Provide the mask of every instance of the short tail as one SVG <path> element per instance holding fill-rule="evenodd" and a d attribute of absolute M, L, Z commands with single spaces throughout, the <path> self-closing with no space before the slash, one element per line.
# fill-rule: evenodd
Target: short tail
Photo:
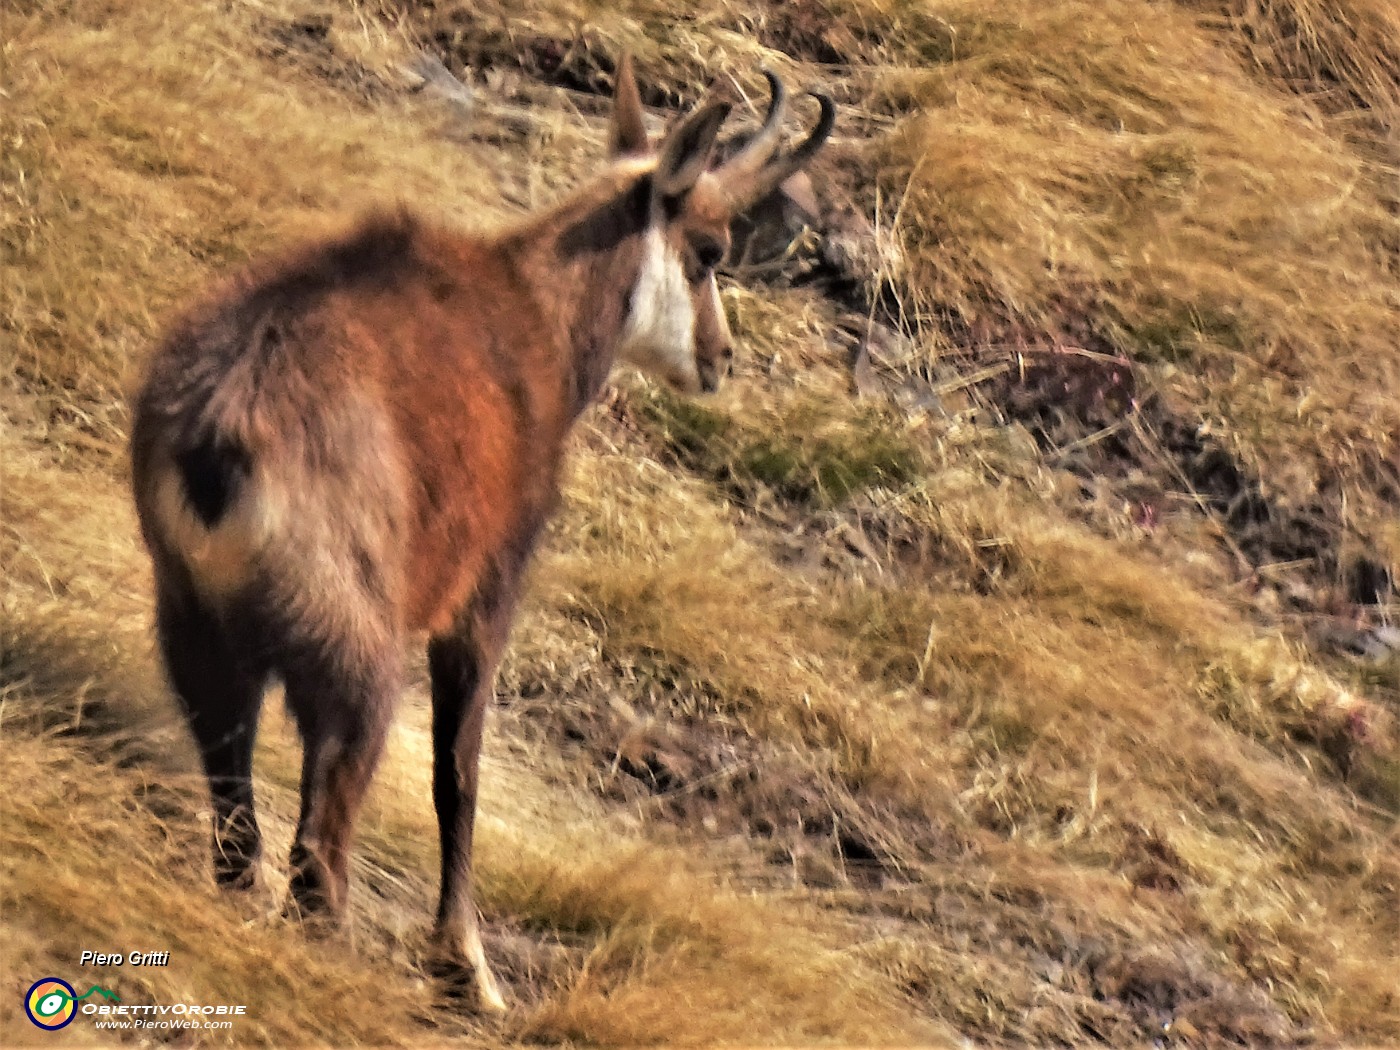
<path fill-rule="evenodd" d="M 248 484 L 251 473 L 251 458 L 242 446 L 209 434 L 192 447 L 176 453 L 174 459 L 188 504 L 207 529 L 216 529 Z"/>
<path fill-rule="evenodd" d="M 219 603 L 242 590 L 252 579 L 261 554 L 274 530 L 277 514 L 251 452 L 238 441 L 210 432 L 181 448 L 156 450 L 146 463 L 146 478 L 137 477 L 138 499 L 144 500 L 143 516 L 157 543 L 183 563 L 196 589 L 208 600 Z"/>

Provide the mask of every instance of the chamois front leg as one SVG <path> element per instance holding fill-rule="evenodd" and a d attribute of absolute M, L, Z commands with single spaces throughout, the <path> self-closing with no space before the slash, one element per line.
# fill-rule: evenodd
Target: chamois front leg
<path fill-rule="evenodd" d="M 494 601 L 474 603 L 475 615 L 464 616 L 452 634 L 431 639 L 429 651 L 433 707 L 434 768 L 434 799 L 439 822 L 441 850 L 441 895 L 432 942 L 442 962 L 469 973 L 479 1009 L 502 1013 L 507 1007 L 486 959 L 471 884 L 473 831 L 478 792 L 478 767 L 485 717 L 493 691 L 493 678 L 507 635 L 509 611 Z"/>

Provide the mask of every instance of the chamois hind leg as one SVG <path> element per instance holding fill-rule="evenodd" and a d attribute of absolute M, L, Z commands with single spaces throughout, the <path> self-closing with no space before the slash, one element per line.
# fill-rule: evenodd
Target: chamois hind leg
<path fill-rule="evenodd" d="M 470 972 L 479 1009 L 504 1012 L 506 1005 L 485 957 L 471 883 L 473 831 L 478 793 L 479 758 L 485 717 L 492 696 L 495 671 L 506 642 L 515 589 L 493 576 L 483 587 L 450 633 L 431 639 L 428 652 L 432 686 L 434 758 L 434 799 L 439 821 L 441 852 L 441 893 L 433 940 L 443 961 Z"/>
<path fill-rule="evenodd" d="M 238 888 L 250 888 L 257 883 L 257 864 L 261 850 L 260 832 L 255 814 L 252 781 L 253 747 L 266 675 L 253 670 L 237 655 L 224 627 L 191 593 L 169 581 L 162 581 L 157 594 L 157 622 L 159 639 L 169 679 L 182 704 L 200 752 L 210 789 L 213 812 L 213 860 L 217 882 Z"/>
<path fill-rule="evenodd" d="M 314 645 L 283 670 L 288 705 L 298 724 L 304 744 L 301 813 L 291 853 L 291 895 L 293 908 L 304 917 L 318 915 L 337 920 L 344 916 L 348 903 L 348 866 L 354 823 L 382 753 L 401 681 L 397 644 L 381 644 L 375 651 L 351 646 Z"/>

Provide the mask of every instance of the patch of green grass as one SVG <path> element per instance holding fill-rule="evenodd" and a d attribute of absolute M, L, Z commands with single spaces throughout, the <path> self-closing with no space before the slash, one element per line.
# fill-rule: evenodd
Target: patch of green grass
<path fill-rule="evenodd" d="M 913 482 L 922 470 L 922 458 L 906 423 L 884 407 L 860 406 L 855 411 L 796 398 L 777 405 L 770 413 L 735 415 L 653 386 L 634 388 L 630 405 L 647 438 L 685 467 L 723 486 L 733 496 L 748 497 L 761 487 L 780 500 L 816 509 L 841 506 L 858 494 L 876 488 L 898 488 Z"/>

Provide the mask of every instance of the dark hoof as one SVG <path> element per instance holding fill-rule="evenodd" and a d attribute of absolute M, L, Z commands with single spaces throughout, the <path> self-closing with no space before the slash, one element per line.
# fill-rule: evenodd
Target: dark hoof
<path fill-rule="evenodd" d="M 261 884 L 260 871 L 261 852 L 256 846 L 250 850 L 237 851 L 226 844 L 222 850 L 216 850 L 214 857 L 214 874 L 216 882 L 220 887 L 235 890 L 253 890 Z"/>
<path fill-rule="evenodd" d="M 321 860 L 303 848 L 295 847 L 292 854 L 288 904 L 284 910 L 286 917 L 304 921 L 323 920 L 333 926 L 342 916 L 344 909 L 344 890 Z"/>

